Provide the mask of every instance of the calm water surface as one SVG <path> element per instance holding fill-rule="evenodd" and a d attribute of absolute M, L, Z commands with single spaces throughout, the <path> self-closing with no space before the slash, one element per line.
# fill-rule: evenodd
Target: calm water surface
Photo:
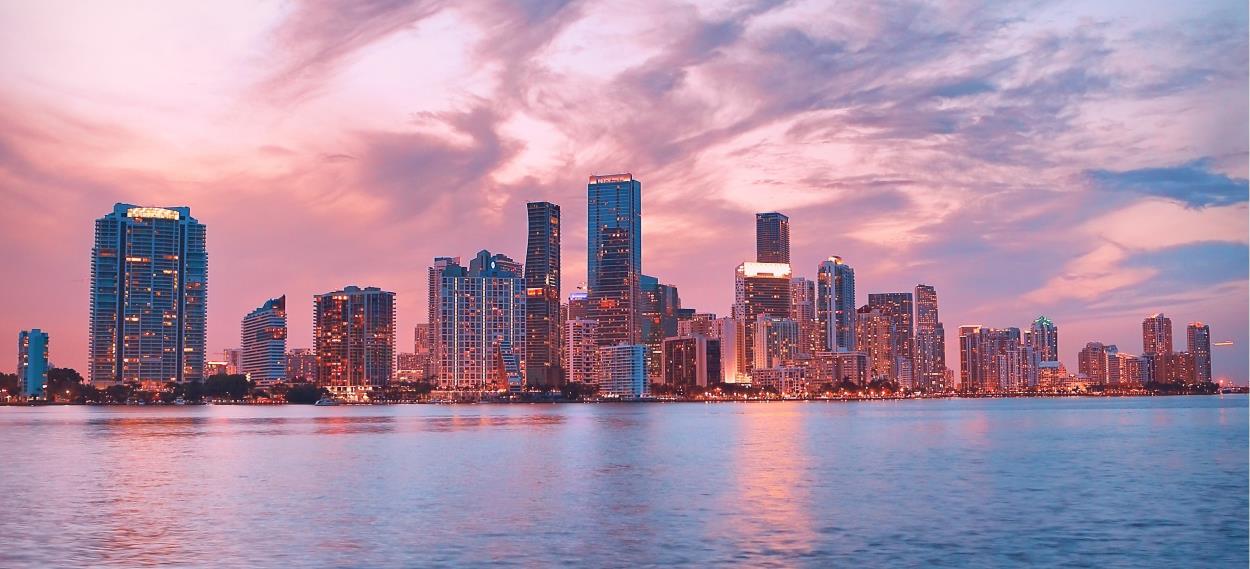
<path fill-rule="evenodd" d="M 505 564 L 523 566 L 918 566 L 1247 567 L 1248 403 L 1244 396 L 1155 398 L 964 400 L 844 403 L 523 405 L 339 407 L 0 408 L 0 566 L 388 567 Z"/>

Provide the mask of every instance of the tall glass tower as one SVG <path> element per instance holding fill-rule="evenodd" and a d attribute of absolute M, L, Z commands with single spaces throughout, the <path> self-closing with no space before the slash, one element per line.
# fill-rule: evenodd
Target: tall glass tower
<path fill-rule="evenodd" d="M 531 202 L 527 204 L 528 220 L 528 240 L 524 271 L 526 291 L 525 312 L 526 328 L 525 351 L 526 381 L 529 385 L 558 387 L 562 377 L 560 365 L 561 325 L 559 316 L 560 304 L 560 207 L 550 202 Z"/>
<path fill-rule="evenodd" d="M 789 219 L 786 215 L 776 212 L 756 213 L 756 238 L 757 256 L 756 261 L 762 263 L 790 263 L 790 234 Z"/>
<path fill-rule="evenodd" d="M 837 256 L 833 256 L 820 263 L 818 268 L 816 309 L 817 325 L 822 331 L 826 349 L 832 352 L 849 352 L 856 351 L 856 322 L 857 314 L 854 269 Z"/>
<path fill-rule="evenodd" d="M 98 385 L 126 382 L 158 387 L 168 382 L 202 381 L 204 375 L 207 290 L 206 228 L 192 217 L 188 207 L 157 208 L 118 203 L 112 212 L 96 221 L 91 276 L 90 355 L 90 380 Z"/>
<path fill-rule="evenodd" d="M 623 229 L 627 247 L 627 270 L 637 276 L 642 275 L 641 256 L 641 183 L 633 178 L 631 173 L 604 176 L 590 176 L 588 187 L 588 231 L 587 288 L 592 295 L 599 284 L 600 270 L 605 252 L 603 240 L 605 231 Z M 613 239 L 619 239 L 623 234 L 614 232 Z"/>
<path fill-rule="evenodd" d="M 267 301 L 244 317 L 241 324 L 241 372 L 247 374 L 252 381 L 264 384 L 283 380 L 286 376 L 286 365 L 285 358 L 287 335 L 287 323 L 285 295 Z"/>

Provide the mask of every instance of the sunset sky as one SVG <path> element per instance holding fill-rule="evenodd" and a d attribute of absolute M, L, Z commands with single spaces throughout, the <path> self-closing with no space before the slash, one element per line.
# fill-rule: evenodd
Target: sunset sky
<path fill-rule="evenodd" d="M 1062 361 L 1075 372 L 1077 350 L 1093 339 L 1139 354 L 1142 317 L 1161 310 L 1172 318 L 1180 350 L 1187 321 L 1209 322 L 1214 340 L 1235 342 L 1214 350 L 1214 375 L 1246 383 L 1248 353 L 1248 31 L 1246 2 L 634 2 L 347 2 L 333 10 L 328 2 L 80 2 L 0 0 L 0 251 L 5 277 L 0 302 L 0 368 L 12 372 L 18 330 L 38 327 L 50 331 L 52 362 L 85 372 L 92 224 L 117 202 L 186 207 L 209 229 L 209 357 L 238 344 L 240 317 L 272 296 L 288 295 L 290 347 L 311 347 L 312 296 L 353 283 L 397 292 L 400 351 L 411 351 L 413 326 L 425 318 L 425 271 L 433 256 L 471 256 L 482 248 L 524 260 L 525 201 L 550 200 L 563 206 L 564 295 L 585 279 L 587 175 L 632 172 L 643 184 L 643 271 L 678 287 L 685 306 L 726 315 L 733 297 L 734 267 L 754 255 L 754 212 L 776 210 L 790 215 L 795 274 L 814 278 L 819 260 L 837 253 L 855 267 L 860 305 L 870 292 L 910 291 L 918 282 L 936 286 L 947 335 L 948 365 L 957 369 L 957 326 L 1025 327 L 1040 313 L 1059 324 Z"/>

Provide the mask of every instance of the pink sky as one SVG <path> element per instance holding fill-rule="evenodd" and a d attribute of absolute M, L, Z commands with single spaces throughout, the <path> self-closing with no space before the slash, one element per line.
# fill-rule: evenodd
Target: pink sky
<path fill-rule="evenodd" d="M 38 327 L 50 331 L 53 363 L 84 369 L 92 222 L 119 201 L 161 206 L 186 205 L 209 228 L 209 355 L 238 344 L 239 318 L 270 297 L 287 294 L 292 348 L 311 345 L 311 296 L 354 283 L 398 292 L 399 349 L 410 350 L 413 326 L 425 315 L 425 270 L 434 255 L 470 256 L 483 247 L 524 260 L 525 201 L 550 200 L 563 206 L 565 294 L 585 278 L 585 176 L 629 171 L 644 182 L 644 272 L 678 286 L 685 306 L 726 314 L 732 299 L 734 266 L 753 255 L 753 212 L 779 210 L 792 216 L 795 274 L 814 277 L 819 260 L 838 253 L 856 268 L 860 303 L 872 292 L 908 291 L 920 281 L 937 287 L 953 368 L 958 325 L 1025 326 L 1040 313 L 1059 323 L 1063 361 L 1073 370 L 1084 342 L 1097 340 L 1139 353 L 1141 318 L 1160 310 L 1172 317 L 1180 339 L 1187 321 L 1202 320 L 1233 347 L 1215 349 L 1215 375 L 1246 382 L 1248 353 L 1247 220 L 1247 9 L 1244 2 L 876 3 L 774 3 L 354 2 L 334 11 L 324 2 L 0 2 L 0 256 L 7 268 L 0 303 L 0 361 L 14 361 L 17 330 Z"/>

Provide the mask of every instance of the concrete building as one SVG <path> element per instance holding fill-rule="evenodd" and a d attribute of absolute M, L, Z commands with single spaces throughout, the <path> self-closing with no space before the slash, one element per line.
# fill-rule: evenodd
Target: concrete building
<path fill-rule="evenodd" d="M 1203 383 L 1212 381 L 1212 370 L 1211 343 L 1209 326 L 1201 322 L 1192 322 L 1187 325 L 1187 350 L 1192 356 L 1194 361 L 1193 365 L 1194 369 L 1193 383 Z"/>
<path fill-rule="evenodd" d="M 857 350 L 857 314 L 854 269 L 837 256 L 832 256 L 819 264 L 816 286 L 816 311 L 817 325 L 822 332 L 824 350 L 835 352 L 852 352 Z"/>
<path fill-rule="evenodd" d="M 286 356 L 286 366 L 285 377 L 290 381 L 315 382 L 317 378 L 317 360 L 315 350 L 307 348 L 298 348 L 287 351 Z M 222 372 L 225 373 L 225 365 L 223 361 L 222 366 Z"/>
<path fill-rule="evenodd" d="M 558 387 L 561 382 L 560 353 L 562 326 L 559 318 L 561 267 L 560 244 L 560 207 L 550 202 L 531 202 L 527 204 L 528 222 L 528 239 L 524 275 L 526 290 L 525 314 L 526 324 L 525 356 L 526 382 L 534 386 Z"/>
<path fill-rule="evenodd" d="M 760 263 L 773 263 L 790 264 L 790 233 L 789 218 L 781 213 L 774 212 L 756 213 L 756 246 L 757 250 L 756 261 Z"/>
<path fill-rule="evenodd" d="M 522 357 L 526 349 L 526 288 L 520 264 L 504 255 L 482 250 L 464 267 L 456 263 L 446 263 L 440 270 L 439 288 L 435 296 L 438 303 L 437 377 L 436 382 L 441 389 L 463 391 L 502 390 L 518 390 L 522 387 L 524 363 Z"/>
<path fill-rule="evenodd" d="M 890 379 L 899 383 L 900 387 L 907 388 L 915 387 L 914 373 L 915 359 L 914 341 L 915 337 L 913 295 L 909 292 L 904 293 L 879 293 L 869 294 L 867 307 L 871 310 L 875 310 L 890 321 L 889 353 L 893 363 Z"/>
<path fill-rule="evenodd" d="M 348 286 L 340 290 L 314 296 L 314 339 L 317 361 L 317 384 L 336 392 L 351 393 L 385 385 L 393 375 L 395 347 L 395 314 L 394 293 L 371 287 Z"/>
<path fill-rule="evenodd" d="M 720 340 L 701 335 L 668 338 L 663 341 L 661 383 L 674 386 L 683 386 L 688 388 L 703 387 L 721 382 L 721 363 Z"/>
<path fill-rule="evenodd" d="M 596 321 L 589 319 L 569 319 L 565 324 L 564 341 L 566 345 L 566 381 L 593 384 L 598 384 L 597 370 L 598 354 L 598 345 L 596 339 Z"/>
<path fill-rule="evenodd" d="M 755 363 L 755 321 L 761 315 L 788 318 L 791 308 L 790 289 L 791 271 L 790 265 L 779 263 L 760 263 L 746 262 L 738 266 L 736 270 L 734 317 L 740 328 L 742 353 L 738 354 L 740 361 L 736 367 L 739 371 L 748 373 Z"/>
<path fill-rule="evenodd" d="M 939 318 L 937 293 L 934 287 L 920 283 L 915 288 L 915 369 L 916 387 L 929 392 L 942 392 L 950 389 L 945 380 L 946 369 L 944 327 Z"/>

